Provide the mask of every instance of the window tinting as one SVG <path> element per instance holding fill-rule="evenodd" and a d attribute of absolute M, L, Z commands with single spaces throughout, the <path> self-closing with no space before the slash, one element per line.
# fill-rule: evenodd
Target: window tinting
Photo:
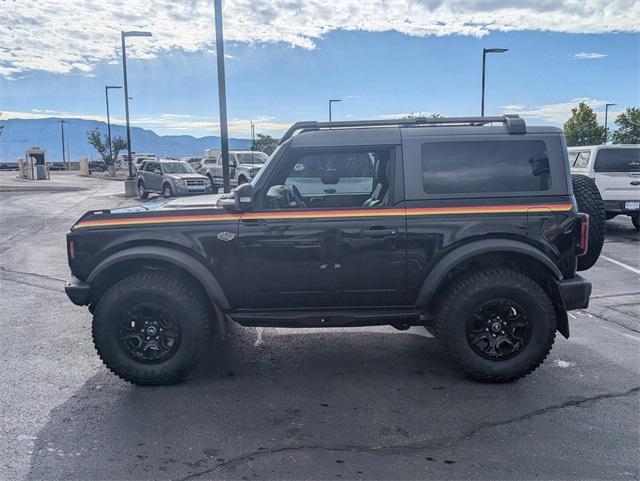
<path fill-rule="evenodd" d="M 493 193 L 523 191 L 528 192 L 549 190 L 551 186 L 548 156 L 545 143 L 541 141 L 523 140 L 507 140 L 503 141 L 470 141 L 425 143 L 422 147 L 423 186 L 426 193 L 437 194 Z"/>
<path fill-rule="evenodd" d="M 595 172 L 618 172 L 622 173 L 635 172 L 640 172 L 640 149 L 606 149 L 602 150 L 599 150 L 596 157 L 594 168 Z"/>

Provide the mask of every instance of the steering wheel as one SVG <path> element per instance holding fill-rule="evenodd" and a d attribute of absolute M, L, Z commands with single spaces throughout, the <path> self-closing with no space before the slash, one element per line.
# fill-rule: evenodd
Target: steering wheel
<path fill-rule="evenodd" d="M 303 199 L 299 190 L 296 185 L 292 184 L 291 186 L 291 190 L 294 200 L 299 208 L 307 208 L 306 204 Z"/>

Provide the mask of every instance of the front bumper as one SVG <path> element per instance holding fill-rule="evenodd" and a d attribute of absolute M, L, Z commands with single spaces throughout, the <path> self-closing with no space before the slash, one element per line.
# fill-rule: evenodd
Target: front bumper
<path fill-rule="evenodd" d="M 89 304 L 90 294 L 90 286 L 74 276 L 72 276 L 70 280 L 66 283 L 65 288 L 65 292 L 71 301 L 76 305 L 80 306 Z"/>
<path fill-rule="evenodd" d="M 592 285 L 588 280 L 576 274 L 574 277 L 562 280 L 557 282 L 558 287 L 561 294 L 565 309 L 567 311 L 575 309 L 583 309 L 588 307 L 592 289 Z"/>

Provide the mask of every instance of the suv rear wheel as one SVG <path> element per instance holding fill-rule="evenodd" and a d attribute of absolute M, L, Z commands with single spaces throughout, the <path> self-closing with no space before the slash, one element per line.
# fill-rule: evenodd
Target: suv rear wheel
<path fill-rule="evenodd" d="M 115 285 L 101 298 L 95 311 L 92 327 L 93 340 L 98 353 L 105 365 L 119 377 L 134 384 L 147 385 L 172 384 L 179 381 L 195 367 L 210 339 L 210 323 L 207 315 L 208 309 L 202 295 L 181 280 L 167 274 L 155 271 L 144 271 L 126 278 Z"/>
<path fill-rule="evenodd" d="M 452 282 L 436 311 L 437 329 L 436 338 L 468 376 L 479 381 L 492 382 L 510 382 L 531 373 L 545 360 L 555 340 L 556 317 L 552 303 L 545 291 L 533 280 L 520 272 L 507 268 L 491 268 L 465 274 Z"/>

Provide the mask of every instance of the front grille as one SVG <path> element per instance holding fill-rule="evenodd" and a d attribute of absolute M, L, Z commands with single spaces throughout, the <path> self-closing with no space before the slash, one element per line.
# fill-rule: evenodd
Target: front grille
<path fill-rule="evenodd" d="M 205 185 L 205 180 L 203 179 L 187 179 L 187 186 L 190 187 L 204 187 Z"/>

